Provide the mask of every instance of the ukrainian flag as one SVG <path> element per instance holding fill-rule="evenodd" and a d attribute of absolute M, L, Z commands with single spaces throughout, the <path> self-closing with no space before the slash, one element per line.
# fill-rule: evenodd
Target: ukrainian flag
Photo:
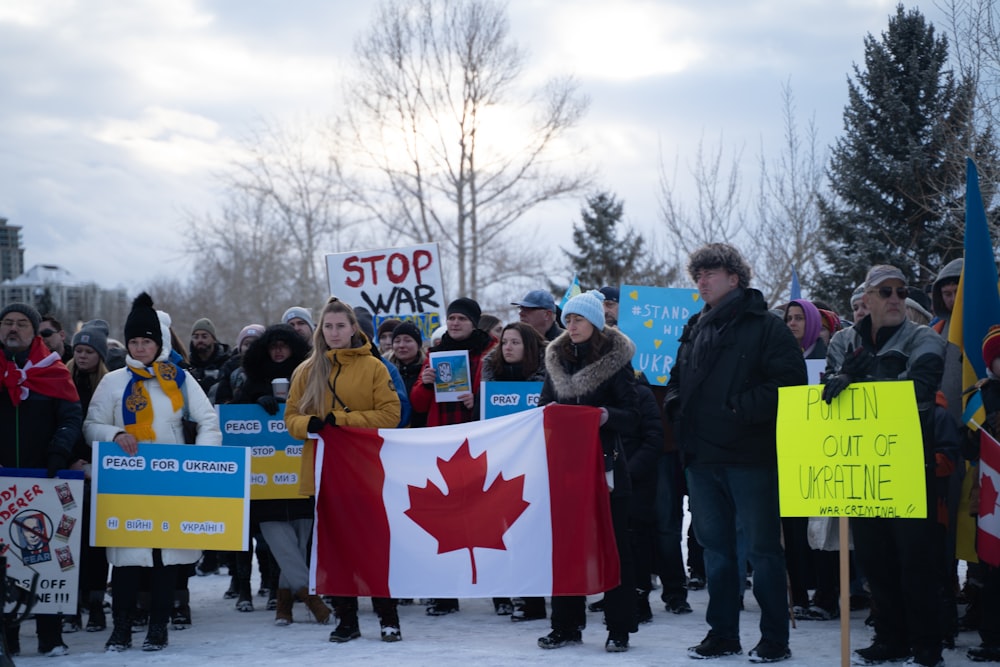
<path fill-rule="evenodd" d="M 980 190 L 977 170 L 974 161 L 967 159 L 966 215 L 964 238 L 964 264 L 951 320 L 949 341 L 963 350 L 963 384 L 965 395 L 963 421 L 975 430 L 984 421 L 985 415 L 979 393 L 973 390 L 977 381 L 986 377 L 987 371 L 981 352 L 983 340 L 991 325 L 1000 324 L 1000 292 L 998 288 L 998 275 L 994 257 L 994 251 Z"/>

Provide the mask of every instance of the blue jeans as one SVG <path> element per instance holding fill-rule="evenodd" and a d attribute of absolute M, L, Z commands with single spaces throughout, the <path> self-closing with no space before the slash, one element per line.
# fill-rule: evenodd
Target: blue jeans
<path fill-rule="evenodd" d="M 697 539 L 704 548 L 707 585 L 709 600 L 706 616 L 712 634 L 724 639 L 739 639 L 739 623 L 740 605 L 746 572 L 737 555 L 737 524 L 741 530 L 746 547 L 747 557 L 754 570 L 753 592 L 761 609 L 760 629 L 762 638 L 786 646 L 789 636 L 789 614 L 786 593 L 785 563 L 781 542 L 777 473 L 776 469 L 756 466 L 737 466 L 693 465 L 686 470 L 692 510 L 692 521 Z"/>

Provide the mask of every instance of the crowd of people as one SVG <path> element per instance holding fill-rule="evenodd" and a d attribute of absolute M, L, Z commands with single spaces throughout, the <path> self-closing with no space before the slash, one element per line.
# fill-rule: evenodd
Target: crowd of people
<path fill-rule="evenodd" d="M 247 323 L 229 348 L 207 316 L 196 320 L 186 344 L 145 292 L 134 300 L 119 344 L 103 319 L 89 320 L 70 335 L 57 320 L 19 302 L 0 311 L 0 466 L 83 471 L 89 477 L 92 441 L 112 442 L 133 456 L 147 443 L 220 444 L 216 404 L 256 404 L 273 416 L 283 407 L 288 433 L 304 442 L 298 499 L 251 500 L 251 541 L 246 551 L 227 554 L 186 550 L 82 546 L 79 614 L 35 616 L 39 652 L 54 657 L 68 652 L 65 633 L 110 631 L 106 651 L 130 650 L 134 631 L 146 632 L 141 650 L 156 651 L 168 646 L 168 632 L 193 625 L 187 579 L 228 566 L 231 584 L 223 594 L 241 612 L 253 612 L 252 555 L 255 551 L 262 584 L 257 592 L 280 627 L 293 623 L 292 605 L 301 601 L 318 624 L 336 623 L 328 639 L 339 644 L 360 637 L 357 597 L 320 597 L 309 592 L 309 547 L 314 519 L 313 434 L 328 427 L 423 428 L 476 421 L 481 381 L 541 381 L 540 402 L 599 407 L 600 433 L 621 581 L 588 609 L 605 617 L 608 653 L 628 651 L 631 634 L 652 618 L 649 598 L 658 577 L 664 609 L 675 614 L 691 613 L 687 591 L 708 587 L 707 636 L 687 651 L 691 658 L 706 659 L 742 653 L 738 622 L 749 585 L 760 608 L 760 640 L 747 654 L 755 664 L 789 659 L 789 618 L 821 622 L 839 617 L 838 538 L 829 518 L 780 517 L 776 441 L 778 387 L 807 384 L 806 359 L 825 360 L 823 399 L 830 402 L 854 382 L 910 380 L 914 383 L 924 450 L 928 506 L 927 519 L 854 518 L 850 607 L 869 610 L 874 642 L 853 655 L 859 665 L 898 661 L 937 667 L 960 629 L 980 631 L 982 645 L 969 650 L 969 659 L 1000 662 L 1000 573 L 984 563 L 970 563 L 964 588 L 956 577 L 957 516 L 978 506 L 960 491 L 967 467 L 978 459 L 977 441 L 959 424 L 962 411 L 961 351 L 947 342 L 962 260 L 948 263 L 928 289 L 909 286 L 897 266 L 874 265 L 852 295 L 850 321 L 822 302 L 799 298 L 771 307 L 751 284 L 751 269 L 736 247 L 714 242 L 691 253 L 687 268 L 705 306 L 684 327 L 667 386 L 652 386 L 631 363 L 636 346 L 617 327 L 619 288 L 607 286 L 574 296 L 558 307 L 547 289 L 532 290 L 516 301 L 518 320 L 506 323 L 463 296 L 447 304 L 445 326 L 426 340 L 416 323 L 389 318 L 375 323 L 372 312 L 332 297 L 317 310 L 291 306 L 276 324 Z M 584 596 L 555 596 L 549 610 L 543 597 L 493 599 L 493 610 L 517 623 L 550 619 L 551 631 L 538 639 L 539 648 L 554 649 L 580 643 L 589 613 Z M 450 403 L 435 400 L 432 351 L 466 351 L 471 389 Z M 981 350 L 991 374 L 978 387 L 988 412 L 986 429 L 1000 429 L 1000 327 L 998 322 Z M 373 600 L 383 642 L 402 640 L 398 607 L 415 601 L 378 598 Z M 424 600 L 430 617 L 460 612 L 458 599 Z M 8 623 L 4 639 L 11 655 L 20 652 L 19 627 Z M 682 525 L 685 496 L 692 517 L 685 568 Z M 111 624 L 103 607 L 110 568 Z"/>

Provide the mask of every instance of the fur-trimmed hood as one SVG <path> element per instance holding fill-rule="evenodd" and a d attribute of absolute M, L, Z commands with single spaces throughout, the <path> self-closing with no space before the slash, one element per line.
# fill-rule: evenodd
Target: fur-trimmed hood
<path fill-rule="evenodd" d="M 554 390 L 560 401 L 568 400 L 585 396 L 595 391 L 624 366 L 630 363 L 635 351 L 635 345 L 630 339 L 615 328 L 606 327 L 603 332 L 608 341 L 606 349 L 597 360 L 575 371 L 567 366 L 564 356 L 573 345 L 568 332 L 564 332 L 547 346 L 545 357 L 545 366 Z"/>

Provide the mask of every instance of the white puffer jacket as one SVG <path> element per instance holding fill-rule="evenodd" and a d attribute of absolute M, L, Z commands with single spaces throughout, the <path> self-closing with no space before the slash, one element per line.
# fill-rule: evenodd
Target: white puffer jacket
<path fill-rule="evenodd" d="M 122 368 L 106 375 L 95 390 L 84 424 L 84 435 L 87 442 L 111 442 L 117 434 L 125 432 L 122 405 L 122 397 L 129 380 L 129 370 Z M 221 445 L 222 438 L 216 411 L 196 381 L 190 375 L 184 384 L 189 418 L 198 424 L 197 445 Z M 173 410 L 170 399 L 156 381 L 146 381 L 145 385 L 154 411 L 153 429 L 156 434 L 156 443 L 175 444 L 184 442 L 181 422 L 185 410 Z M 108 562 L 115 566 L 153 566 L 153 554 L 151 548 L 109 547 L 107 553 Z M 196 563 L 202 552 L 198 550 L 182 549 L 161 549 L 163 565 Z M 169 316 L 159 311 L 163 340 L 170 341 Z M 126 362 L 129 366 L 141 368 L 142 364 L 128 355 Z M 166 360 L 170 350 L 166 347 L 157 358 L 161 361 Z"/>

